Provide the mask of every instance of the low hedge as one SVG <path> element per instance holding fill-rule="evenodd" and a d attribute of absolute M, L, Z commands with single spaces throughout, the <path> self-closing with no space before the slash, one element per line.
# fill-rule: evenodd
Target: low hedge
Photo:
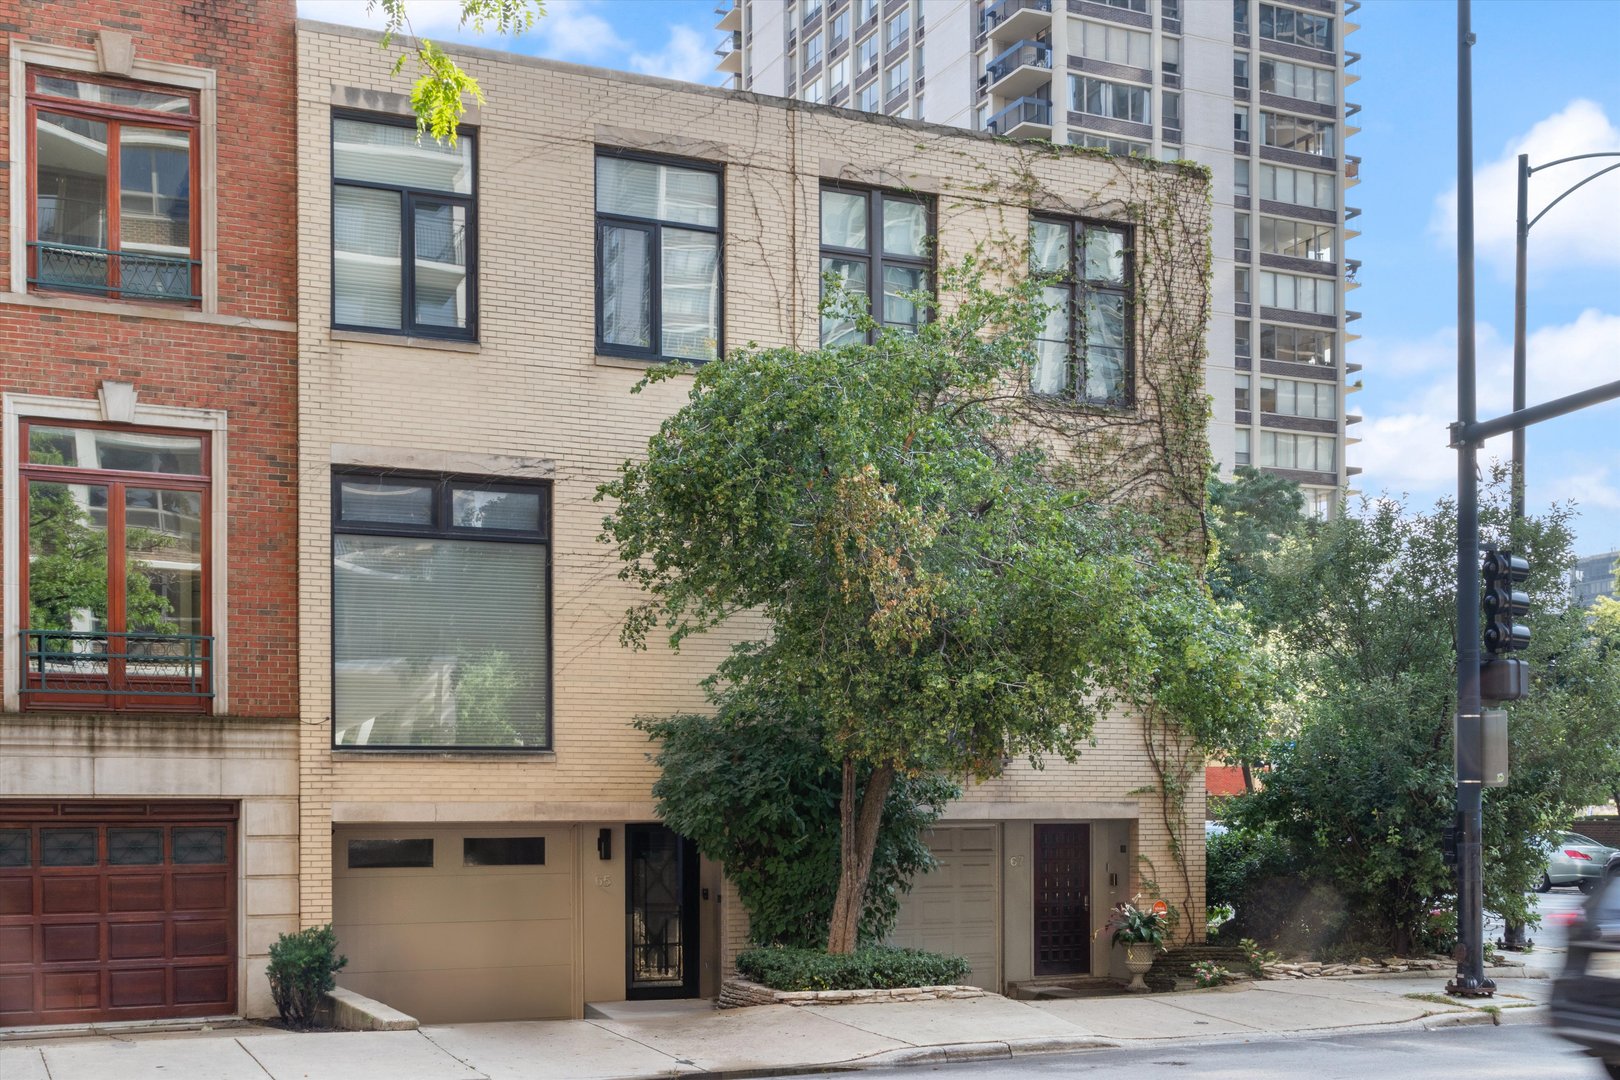
<path fill-rule="evenodd" d="M 816 949 L 772 947 L 744 951 L 735 958 L 738 971 L 746 978 L 778 991 L 798 991 L 884 989 L 957 984 L 967 976 L 972 966 L 961 956 L 938 954 L 918 950 L 881 947 L 862 948 L 849 955 L 831 955 Z"/>

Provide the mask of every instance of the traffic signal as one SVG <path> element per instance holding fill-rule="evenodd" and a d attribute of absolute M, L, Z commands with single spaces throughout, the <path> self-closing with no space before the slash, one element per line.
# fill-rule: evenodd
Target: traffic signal
<path fill-rule="evenodd" d="M 1483 566 L 1482 606 L 1488 621 L 1484 633 L 1485 651 L 1492 655 L 1503 655 L 1529 647 L 1531 635 L 1528 627 L 1515 622 L 1516 618 L 1528 614 L 1529 596 L 1517 587 L 1529 577 L 1528 561 L 1506 552 L 1485 551 Z"/>
<path fill-rule="evenodd" d="M 1511 657 L 1511 653 L 1527 648 L 1531 639 L 1530 628 L 1514 620 L 1529 613 L 1529 596 L 1519 586 L 1529 578 L 1530 569 L 1527 560 L 1502 551 L 1486 550 L 1483 559 L 1482 607 L 1487 620 L 1483 637 L 1486 658 L 1481 666 L 1481 694 L 1485 700 L 1498 702 L 1522 699 L 1528 693 L 1528 662 Z"/>

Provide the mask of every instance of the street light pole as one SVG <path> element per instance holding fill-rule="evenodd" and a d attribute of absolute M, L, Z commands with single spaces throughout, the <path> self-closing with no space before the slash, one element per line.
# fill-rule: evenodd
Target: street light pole
<path fill-rule="evenodd" d="M 1479 645 L 1479 555 L 1477 491 L 1477 440 L 1464 438 L 1457 444 L 1458 494 L 1456 650 L 1457 654 L 1457 710 L 1455 728 L 1458 768 L 1456 796 L 1461 832 L 1458 848 L 1458 967 L 1447 993 L 1464 996 L 1491 996 L 1496 984 L 1484 976 L 1484 942 L 1482 848 L 1483 737 Z M 1471 49 L 1473 42 L 1470 0 L 1458 0 L 1457 80 L 1457 176 L 1458 427 L 1465 432 L 1477 422 L 1475 371 L 1474 216 Z"/>

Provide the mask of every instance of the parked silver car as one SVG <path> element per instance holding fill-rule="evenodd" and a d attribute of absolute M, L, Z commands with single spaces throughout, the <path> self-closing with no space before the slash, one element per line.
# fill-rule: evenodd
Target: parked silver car
<path fill-rule="evenodd" d="M 1577 833 L 1565 832 L 1558 835 L 1549 855 L 1546 869 L 1538 886 L 1538 891 L 1547 892 L 1551 887 L 1576 885 L 1585 893 L 1591 893 L 1604 878 L 1606 864 L 1617 850 Z"/>
<path fill-rule="evenodd" d="M 1596 889 L 1570 928 L 1565 967 L 1553 984 L 1550 1013 L 1554 1029 L 1601 1060 L 1610 1077 L 1620 1080 L 1620 877 L 1612 877 Z"/>

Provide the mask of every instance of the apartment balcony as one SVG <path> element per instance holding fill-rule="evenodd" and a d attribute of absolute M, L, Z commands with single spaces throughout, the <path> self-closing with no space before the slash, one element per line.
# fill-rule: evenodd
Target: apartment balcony
<path fill-rule="evenodd" d="M 21 692 L 24 705 L 35 708 L 80 709 L 113 708 L 205 712 L 214 696 L 213 637 L 205 635 L 42 629 L 23 629 L 21 634 Z"/>
<path fill-rule="evenodd" d="M 718 72 L 740 76 L 742 69 L 742 50 L 729 48 L 729 44 L 725 44 L 715 49 L 715 54 L 720 58 L 714 69 Z"/>
<path fill-rule="evenodd" d="M 741 31 L 743 27 L 742 13 L 739 4 L 717 6 L 714 10 L 715 14 L 721 16 L 720 21 L 716 24 L 715 29 L 725 32 L 736 32 Z"/>
<path fill-rule="evenodd" d="M 1023 40 L 1004 51 L 989 62 L 986 67 L 987 88 L 992 95 L 1012 99 L 1028 96 L 1050 81 L 1052 74 L 1052 52 L 1049 44 L 1030 40 Z"/>
<path fill-rule="evenodd" d="M 1362 423 L 1364 419 L 1362 415 L 1351 413 L 1347 413 L 1344 418 L 1344 422 L 1346 427 L 1353 425 Z"/>
<path fill-rule="evenodd" d="M 1036 38 L 1044 34 L 1052 24 L 1052 0 L 997 0 L 984 11 L 980 29 L 993 42 Z"/>
<path fill-rule="evenodd" d="M 1044 98 L 1026 96 L 1018 99 L 988 119 L 986 123 L 986 130 L 994 134 L 1015 138 L 1050 138 L 1052 133 L 1052 102 Z"/>
<path fill-rule="evenodd" d="M 1347 258 L 1345 262 L 1344 276 L 1346 283 L 1354 287 L 1359 287 L 1357 276 L 1362 265 L 1362 261 L 1358 259 L 1351 259 Z"/>

